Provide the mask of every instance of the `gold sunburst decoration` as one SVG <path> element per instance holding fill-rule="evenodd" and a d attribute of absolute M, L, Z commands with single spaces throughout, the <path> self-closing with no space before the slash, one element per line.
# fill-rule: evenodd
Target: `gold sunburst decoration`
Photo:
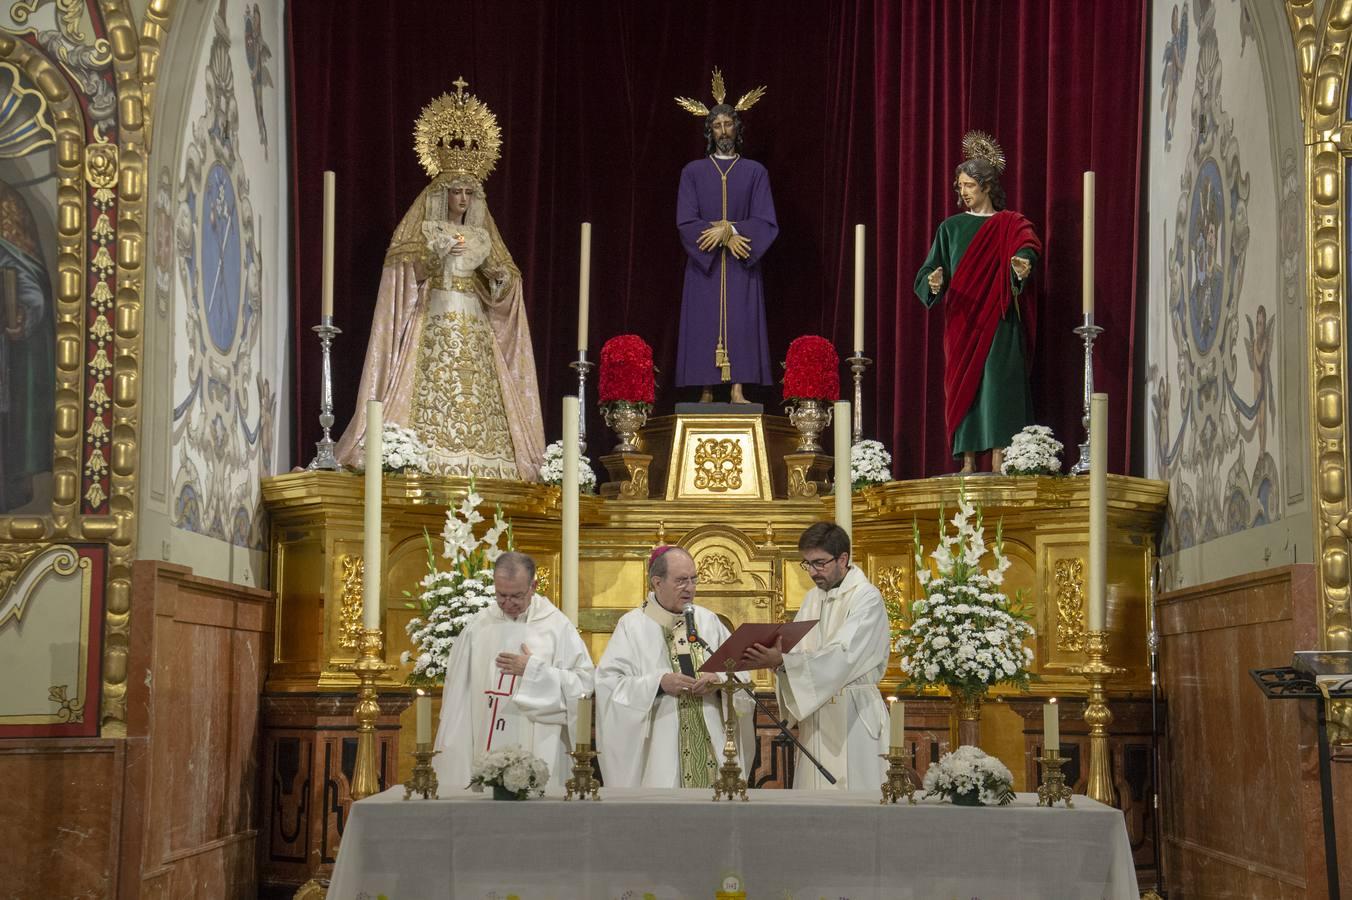
<path fill-rule="evenodd" d="M 1006 158 L 1003 150 L 994 137 L 984 131 L 974 130 L 963 136 L 962 147 L 964 159 L 981 158 L 990 163 L 1000 174 L 1004 172 L 1006 165 Z"/>
<path fill-rule="evenodd" d="M 762 85 L 744 93 L 733 106 L 739 112 L 748 110 L 766 94 L 767 90 L 766 86 Z M 720 69 L 716 67 L 712 71 L 712 94 L 715 105 L 724 104 L 726 95 L 726 86 Z M 705 118 L 709 113 L 709 108 L 702 103 L 692 98 L 679 96 L 674 99 L 680 107 L 694 115 Z"/>
<path fill-rule="evenodd" d="M 414 144 L 420 163 L 429 176 L 435 178 L 441 175 L 468 175 L 484 182 L 501 156 L 501 132 L 495 114 L 474 95 L 464 92 L 467 82 L 461 77 L 453 82 L 457 92 L 442 94 L 424 107 L 416 122 L 414 130 Z"/>

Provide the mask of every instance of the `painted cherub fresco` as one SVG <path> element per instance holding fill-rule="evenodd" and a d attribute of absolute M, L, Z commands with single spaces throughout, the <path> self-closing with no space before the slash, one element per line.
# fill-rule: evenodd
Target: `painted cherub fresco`
<path fill-rule="evenodd" d="M 272 56 L 272 52 L 263 38 L 260 4 L 254 3 L 251 8 L 246 6 L 245 21 L 245 47 L 259 132 L 266 159 L 268 154 L 268 140 L 262 100 L 263 86 L 274 86 L 271 73 L 267 66 L 268 61 Z"/>
<path fill-rule="evenodd" d="M 1177 109 L 1178 92 L 1188 46 L 1189 31 L 1188 10 L 1186 4 L 1174 5 L 1171 17 L 1171 36 L 1164 49 L 1163 60 L 1161 108 L 1165 111 L 1165 150 L 1170 149 Z"/>

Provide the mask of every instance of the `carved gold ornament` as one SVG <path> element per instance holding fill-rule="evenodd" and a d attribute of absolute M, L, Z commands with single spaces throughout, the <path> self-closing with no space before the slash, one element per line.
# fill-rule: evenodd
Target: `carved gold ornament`
<path fill-rule="evenodd" d="M 729 438 L 711 438 L 701 440 L 697 443 L 694 456 L 695 467 L 694 482 L 695 488 L 716 493 L 740 489 L 742 482 L 743 453 L 739 442 Z"/>
<path fill-rule="evenodd" d="M 470 176 L 482 183 L 492 171 L 500 157 L 501 131 L 495 115 L 474 95 L 463 92 L 467 84 L 461 76 L 454 83 L 457 92 L 439 96 L 424 107 L 415 124 L 414 143 L 420 162 L 429 177 L 448 176 Z"/>
<path fill-rule="evenodd" d="M 910 578 L 907 572 L 902 566 L 893 566 L 881 570 L 877 576 L 877 585 L 882 596 L 889 623 L 889 629 L 891 640 L 894 645 L 898 637 L 910 627 L 909 604 L 905 601 Z"/>
<path fill-rule="evenodd" d="M 983 159 L 990 163 L 998 172 L 1003 173 L 1006 166 L 1006 158 L 1003 150 L 994 137 L 982 131 L 974 130 L 965 134 L 961 145 L 965 161 L 977 158 Z"/>
<path fill-rule="evenodd" d="M 748 110 L 765 95 L 767 89 L 763 84 L 742 95 L 733 107 L 739 112 Z M 678 96 L 674 99 L 681 108 L 699 117 L 707 117 L 710 109 L 702 103 L 691 98 Z M 724 104 L 726 93 L 723 77 L 719 68 L 715 67 L 712 72 L 712 93 L 715 105 Z"/>
<path fill-rule="evenodd" d="M 697 567 L 697 574 L 700 584 L 704 585 L 725 584 L 734 584 L 740 581 L 735 561 L 726 554 L 718 553 L 710 553 L 701 558 Z"/>
<path fill-rule="evenodd" d="M 338 643 L 340 648 L 356 652 L 363 630 L 363 586 L 364 562 L 361 557 L 345 553 L 339 559 L 342 583 L 342 589 L 339 611 L 339 630 Z"/>
<path fill-rule="evenodd" d="M 1054 578 L 1056 586 L 1057 634 L 1057 647 L 1068 652 L 1082 652 L 1084 648 L 1085 633 L 1084 610 L 1084 564 L 1081 558 L 1057 559 L 1054 569 Z"/>

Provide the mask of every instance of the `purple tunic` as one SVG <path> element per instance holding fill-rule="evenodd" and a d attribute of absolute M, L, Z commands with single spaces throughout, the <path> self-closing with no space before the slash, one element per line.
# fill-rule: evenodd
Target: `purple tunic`
<path fill-rule="evenodd" d="M 743 261 L 726 252 L 727 337 L 726 348 L 731 366 L 731 383 L 772 384 L 760 260 L 777 236 L 778 229 L 767 171 L 763 165 L 743 157 L 731 160 L 708 157 L 687 164 L 682 171 L 677 204 L 677 225 L 683 247 L 687 252 L 676 368 L 676 386 L 721 384 L 721 373 L 714 360 L 718 336 L 722 246 L 707 252 L 698 249 L 699 234 L 722 216 L 721 171 L 728 172 L 728 220 L 751 241 L 750 256 Z"/>

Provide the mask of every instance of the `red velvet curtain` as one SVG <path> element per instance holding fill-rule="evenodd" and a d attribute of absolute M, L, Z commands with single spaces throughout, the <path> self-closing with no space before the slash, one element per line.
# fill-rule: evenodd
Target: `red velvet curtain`
<path fill-rule="evenodd" d="M 1045 246 L 1037 277 L 1038 321 L 1031 377 L 1037 422 L 1051 426 L 1064 444 L 1066 469 L 1078 459 L 1083 399 L 1083 343 L 1071 330 L 1082 322 L 1082 171 L 1096 171 L 1096 323 L 1106 329 L 1096 344 L 1095 389 L 1110 396 L 1109 469 L 1126 473 L 1129 461 L 1141 119 L 1145 3 L 1068 0 L 954 0 L 950 2 L 878 3 L 874 12 L 876 59 L 875 177 L 878 209 L 875 352 L 879 361 L 870 404 L 877 431 L 893 450 L 898 478 L 954 471 L 944 432 L 942 311 L 926 311 L 913 292 L 914 277 L 939 221 L 958 210 L 952 184 L 963 133 L 975 128 L 995 135 L 1007 153 L 1008 165 L 1002 181 L 1010 206 L 1032 220 Z"/>
<path fill-rule="evenodd" d="M 524 276 L 549 440 L 561 434 L 560 397 L 574 390 L 578 222 L 593 221 L 591 359 L 612 335 L 635 331 L 653 344 L 659 369 L 659 411 L 684 398 L 671 388 L 683 262 L 674 227 L 677 179 L 682 164 L 703 154 L 702 123 L 671 102 L 677 94 L 709 100 L 709 68 L 721 65 L 732 97 L 764 82 L 770 91 L 745 117 L 748 156 L 766 163 L 782 232 L 764 261 L 771 355 L 780 359 L 790 339 L 807 332 L 826 335 L 844 352 L 851 341 L 853 223 L 870 224 L 869 350 L 879 363 L 868 375 L 864 430 L 895 448 L 898 478 L 945 471 L 938 315 L 925 313 L 909 287 L 933 227 L 950 210 L 948 188 L 962 130 L 981 126 L 1001 137 L 1012 161 L 1007 182 L 1013 204 L 1037 223 L 1049 251 L 1044 276 L 1042 335 L 1073 326 L 1078 315 L 1079 170 L 1099 163 L 1100 320 L 1119 349 L 1099 356 L 1118 429 L 1123 425 L 1129 372 L 1142 12 L 1139 4 L 1031 3 L 780 2 L 775 4 L 635 3 L 627 0 L 402 2 L 379 14 L 356 0 L 299 0 L 287 5 L 293 127 L 294 460 L 302 465 L 312 457 L 319 400 L 317 343 L 310 329 L 319 315 L 321 171 L 338 172 L 334 318 L 341 328 L 334 376 L 335 440 L 352 414 L 383 254 L 393 227 L 426 181 L 411 148 L 413 123 L 421 107 L 461 75 L 500 118 L 504 156 L 486 184 L 490 207 Z M 1040 420 L 1078 441 L 1077 357 L 1049 356 L 1075 339 L 1044 339 L 1035 359 Z M 591 454 L 607 452 L 613 440 L 592 409 L 589 420 Z M 778 387 L 749 392 L 775 411 Z M 1124 248 L 1117 264 L 1106 259 L 1109 247 Z"/>

